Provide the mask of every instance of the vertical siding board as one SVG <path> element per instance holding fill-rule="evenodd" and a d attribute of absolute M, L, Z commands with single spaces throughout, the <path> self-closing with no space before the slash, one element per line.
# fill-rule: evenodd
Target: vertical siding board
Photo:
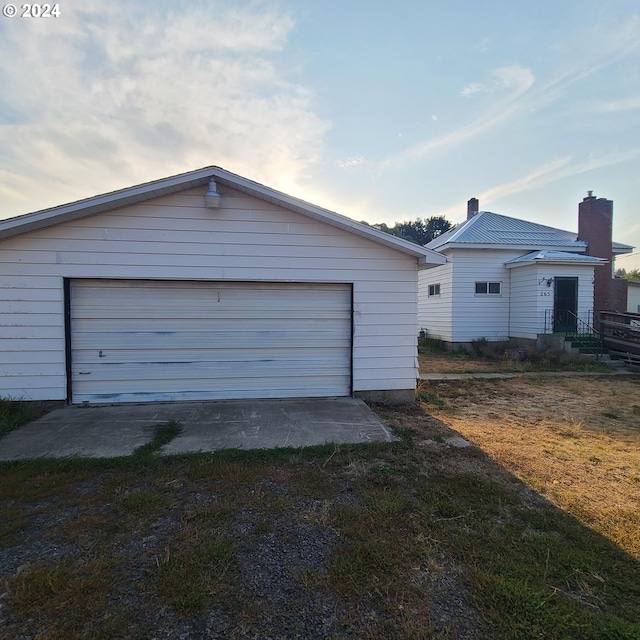
<path fill-rule="evenodd" d="M 0 391 L 12 389 L 12 395 L 32 399 L 66 399 L 63 278 L 95 278 L 320 282 L 353 283 L 353 391 L 414 389 L 416 376 L 417 286 L 416 259 L 356 235 L 228 189 L 223 189 L 223 207 L 218 211 L 203 207 L 201 187 L 182 193 L 174 194 L 0 241 L 0 358 Z M 21 353 L 21 362 L 11 362 L 9 353 Z M 38 362 L 37 353 L 48 353 Z M 28 353 L 34 354 L 30 365 Z"/>

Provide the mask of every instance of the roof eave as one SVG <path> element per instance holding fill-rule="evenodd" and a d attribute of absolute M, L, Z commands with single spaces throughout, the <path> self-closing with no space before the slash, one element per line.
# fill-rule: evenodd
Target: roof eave
<path fill-rule="evenodd" d="M 500 250 L 537 251 L 541 249 L 577 253 L 581 253 L 585 251 L 587 244 L 581 242 L 574 245 L 557 245 L 553 244 L 549 245 L 539 243 L 523 244 L 509 244 L 495 243 L 491 244 L 479 243 L 448 243 L 440 247 L 438 250 L 443 251 L 451 249 L 489 249 Z"/>
<path fill-rule="evenodd" d="M 533 260 L 514 262 L 508 262 L 504 264 L 505 268 L 510 269 L 524 266 L 539 265 L 564 265 L 592 267 L 603 266 L 610 262 L 604 259 L 599 259 L 599 261 L 585 261 L 577 260 L 573 261 L 569 260 L 551 259 L 533 259 Z"/>
<path fill-rule="evenodd" d="M 199 170 L 146 183 L 96 196 L 66 204 L 30 213 L 0 221 L 0 239 L 6 238 L 89 216 L 176 192 L 207 184 L 211 175 L 212 167 L 207 167 Z"/>
<path fill-rule="evenodd" d="M 214 165 L 204 168 L 100 195 L 59 206 L 0 221 L 0 240 L 61 223 L 78 219 L 192 188 L 205 185 L 213 178 L 221 184 L 290 210 L 368 239 L 416 258 L 420 264 L 445 264 L 446 257 L 432 249 L 420 246 L 350 219 L 344 216 L 311 204 L 232 173 Z"/>
<path fill-rule="evenodd" d="M 377 242 L 388 247 L 410 254 L 422 261 L 430 262 L 434 264 L 442 264 L 446 263 L 446 258 L 434 250 L 411 242 L 356 221 L 344 216 L 294 197 L 264 186 L 216 167 L 215 178 L 219 185 L 227 186 L 272 203 L 300 214 L 332 225 L 336 227 Z"/>
<path fill-rule="evenodd" d="M 615 244 L 612 248 L 612 252 L 614 256 L 619 255 L 627 254 L 633 252 L 635 248 L 634 246 L 626 245 L 622 245 L 618 244 L 617 247 Z"/>

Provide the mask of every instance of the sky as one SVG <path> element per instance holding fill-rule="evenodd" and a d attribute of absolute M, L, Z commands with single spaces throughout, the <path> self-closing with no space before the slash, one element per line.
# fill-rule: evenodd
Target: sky
<path fill-rule="evenodd" d="M 481 209 L 577 232 L 577 207 L 588 191 L 614 201 L 614 240 L 636 246 L 633 254 L 616 259 L 616 268 L 640 269 L 640 36 L 640 0 L 394 0 L 183 0 L 81 0 L 60 1 L 56 17 L 20 17 L 24 5 L 16 4 L 17 16 L 11 17 L 0 15 L 0 220 L 212 165 L 358 220 L 387 224 L 442 214 L 454 224 L 466 219 L 466 200 L 477 196 Z"/>

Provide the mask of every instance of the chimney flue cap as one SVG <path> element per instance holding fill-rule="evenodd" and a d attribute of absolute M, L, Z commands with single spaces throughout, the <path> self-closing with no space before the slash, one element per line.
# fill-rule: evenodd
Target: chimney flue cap
<path fill-rule="evenodd" d="M 586 196 L 583 200 L 585 201 L 590 200 L 595 200 L 596 198 L 597 197 L 593 196 L 593 192 L 592 190 L 588 190 L 587 193 L 587 198 Z"/>
<path fill-rule="evenodd" d="M 479 209 L 479 202 L 477 198 L 470 198 L 467 203 L 467 219 L 471 218 L 478 213 Z"/>

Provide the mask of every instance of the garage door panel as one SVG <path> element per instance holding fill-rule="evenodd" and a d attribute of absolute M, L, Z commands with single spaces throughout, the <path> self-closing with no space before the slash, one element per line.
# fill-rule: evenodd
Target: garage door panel
<path fill-rule="evenodd" d="M 161 389 L 151 381 L 139 380 L 123 391 L 119 380 L 94 382 L 88 381 L 85 390 L 86 394 L 92 396 L 92 403 L 139 401 L 143 402 L 168 401 L 188 399 L 193 400 L 202 400 L 203 393 L 208 400 L 255 398 L 255 390 L 245 384 L 247 378 L 225 378 L 213 389 L 207 380 L 195 378 L 178 379 L 170 389 Z M 306 397 L 337 397 L 343 395 L 343 381 L 341 376 L 329 376 L 319 381 L 315 388 L 318 393 L 310 394 L 307 386 L 301 384 L 299 377 L 280 376 L 267 379 L 260 390 L 260 398 Z"/>
<path fill-rule="evenodd" d="M 125 392 L 103 393 L 94 395 L 90 402 L 94 404 L 125 403 L 162 402 L 203 401 L 203 394 L 207 395 L 205 400 L 252 399 L 256 398 L 254 391 L 243 387 L 241 388 L 218 391 L 204 390 L 189 390 L 165 392 L 154 390 L 152 395 L 146 392 Z M 317 397 L 342 397 L 345 395 L 339 390 L 341 386 L 331 387 L 318 387 L 316 395 L 310 395 L 305 387 L 298 391 L 289 389 L 285 384 L 280 389 L 266 389 L 260 394 L 260 399 L 300 398 Z"/>
<path fill-rule="evenodd" d="M 278 373 L 289 376 L 306 375 L 309 367 L 308 359 L 300 358 L 296 360 L 277 358 L 259 360 L 251 359 L 232 361 L 227 360 L 213 361 L 200 360 L 196 361 L 125 362 L 113 364 L 99 362 L 74 364 L 72 370 L 78 375 L 92 375 L 91 367 L 101 366 L 99 380 L 130 380 L 133 385 L 137 379 L 161 381 L 167 377 L 167 371 L 171 370 L 172 379 L 189 377 L 199 379 L 238 377 L 246 378 L 248 370 L 255 376 L 273 376 L 274 366 L 278 367 Z M 314 365 L 314 377 L 327 374 L 332 374 L 339 370 L 342 374 L 348 372 L 348 363 L 343 363 L 341 368 L 337 367 L 335 362 L 327 360 L 323 361 L 317 360 Z"/>
<path fill-rule="evenodd" d="M 328 337 L 334 348 L 349 349 L 351 338 L 326 331 L 302 332 L 264 332 L 226 332 L 222 334 L 200 333 L 181 334 L 174 332 L 161 332 L 157 334 L 147 332 L 120 334 L 103 334 L 98 337 L 93 334 L 76 334 L 74 353 L 84 358 L 84 352 L 96 354 L 101 350 L 106 354 L 116 355 L 139 348 L 139 344 L 149 344 L 153 336 L 169 341 L 172 349 L 179 350 L 197 349 L 199 351 L 210 348 L 223 350 L 283 348 L 289 347 L 314 349 L 312 348 L 328 349 Z M 265 340 L 268 336 L 269 343 L 265 346 Z"/>
<path fill-rule="evenodd" d="M 71 287 L 71 307 L 72 389 L 74 402 L 111 402 L 276 397 L 349 396 L 351 381 L 351 285 L 303 284 L 103 281 L 75 280 Z"/>
<path fill-rule="evenodd" d="M 327 366 L 334 367 L 340 363 L 348 367 L 349 361 L 345 354 L 346 344 L 341 347 L 324 347 L 317 353 L 312 353 L 312 348 L 308 348 L 304 351 L 288 343 L 277 345 L 270 344 L 269 348 L 260 348 L 260 360 L 256 360 L 255 350 L 251 348 L 234 349 L 230 347 L 211 349 L 204 348 L 200 349 L 191 348 L 157 351 L 134 349 L 109 349 L 97 351 L 93 349 L 74 350 L 73 370 L 81 370 L 89 365 L 102 365 L 106 367 L 113 363 L 117 366 L 127 363 L 149 364 L 192 363 L 209 363 L 216 366 L 240 364 L 244 366 L 250 366 L 255 362 L 278 362 L 283 364 L 289 362 L 315 362 L 316 371 L 325 361 Z"/>
<path fill-rule="evenodd" d="M 90 317 L 76 318 L 72 323 L 72 329 L 79 333 L 79 326 L 84 333 L 88 321 L 92 323 L 88 333 L 115 333 L 119 335 L 128 331 L 138 333 L 145 330 L 152 333 L 167 332 L 179 333 L 194 332 L 205 332 L 211 330 L 211 317 L 216 318 L 216 334 L 225 331 L 231 332 L 238 331 L 272 331 L 276 328 L 282 331 L 293 332 L 324 331 L 336 331 L 327 321 L 345 319 L 345 314 L 320 314 L 314 318 L 293 318 L 267 314 L 257 314 L 255 318 L 238 318 L 214 316 L 192 318 L 160 317 L 116 318 L 95 320 Z M 180 330 L 176 331 L 176 321 L 180 321 Z M 264 326 L 269 321 L 275 326 L 268 327 Z"/>
<path fill-rule="evenodd" d="M 248 324 L 255 323 L 270 319 L 292 324 L 295 320 L 314 321 L 318 323 L 325 319 L 342 318 L 345 310 L 325 307 L 309 307 L 304 310 L 292 308 L 289 312 L 285 309 L 263 309 L 246 307 L 242 309 L 204 308 L 194 308 L 186 305 L 178 310 L 180 319 L 186 321 L 191 320 L 196 327 L 203 318 L 216 317 L 222 321 L 226 320 L 230 322 L 241 321 Z M 176 313 L 166 309 L 160 309 L 156 310 L 147 308 L 125 309 L 110 307 L 108 308 L 93 308 L 77 314 L 74 318 L 75 322 L 89 318 L 100 317 L 105 326 L 115 322 L 137 322 L 141 320 L 151 321 L 155 324 L 169 323 L 176 319 Z M 308 317 L 310 312 L 314 312 L 314 318 Z M 142 305 L 141 301 L 131 304 Z"/>

